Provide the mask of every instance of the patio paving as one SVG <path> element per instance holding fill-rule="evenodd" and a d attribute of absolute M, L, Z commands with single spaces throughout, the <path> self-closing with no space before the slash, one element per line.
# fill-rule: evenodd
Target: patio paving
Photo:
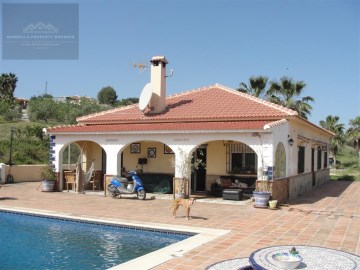
<path fill-rule="evenodd" d="M 40 183 L 20 183 L 3 185 L 0 191 L 0 207 L 30 209 L 66 213 L 73 216 L 110 219 L 133 222 L 168 224 L 169 230 L 173 226 L 185 226 L 231 230 L 231 232 L 187 253 L 183 256 L 175 258 L 152 269 L 162 270 L 203 269 L 212 264 L 227 259 L 243 257 L 249 257 L 251 253 L 257 249 L 273 245 L 308 245 L 324 247 L 346 251 L 360 256 L 360 182 L 335 182 L 331 181 L 299 198 L 278 210 L 261 209 L 255 208 L 248 202 L 218 203 L 214 200 L 197 200 L 190 213 L 191 219 L 187 220 L 184 215 L 183 208 L 179 208 L 178 218 L 172 219 L 171 201 L 169 197 L 160 199 L 150 198 L 144 201 L 133 199 L 115 199 L 101 196 L 63 192 L 46 193 L 36 189 Z"/>

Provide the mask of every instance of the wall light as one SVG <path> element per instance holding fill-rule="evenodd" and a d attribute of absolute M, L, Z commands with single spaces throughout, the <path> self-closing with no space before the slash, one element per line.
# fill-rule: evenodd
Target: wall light
<path fill-rule="evenodd" d="M 291 148 L 293 146 L 294 142 L 294 141 L 291 137 L 288 141 L 288 143 L 290 146 Z M 288 137 L 289 137 L 289 136 L 288 135 Z"/>

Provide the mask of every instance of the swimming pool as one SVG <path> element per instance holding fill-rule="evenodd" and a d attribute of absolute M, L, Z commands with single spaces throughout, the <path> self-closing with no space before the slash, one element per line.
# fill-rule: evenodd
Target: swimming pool
<path fill-rule="evenodd" d="M 0 269 L 7 269 L 106 269 L 183 240 L 193 235 L 189 233 L 177 233 L 116 225 L 100 224 L 95 222 L 79 221 L 36 215 L 32 215 L 8 211 L 0 211 Z"/>

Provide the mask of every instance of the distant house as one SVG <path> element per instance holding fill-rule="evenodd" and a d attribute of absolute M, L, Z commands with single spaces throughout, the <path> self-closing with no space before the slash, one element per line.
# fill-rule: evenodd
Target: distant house
<path fill-rule="evenodd" d="M 96 99 L 90 98 L 92 97 L 82 96 L 75 95 L 73 96 L 69 96 L 57 97 L 53 97 L 53 100 L 59 102 L 65 102 L 67 101 L 75 103 L 79 102 L 81 98 L 86 98 L 95 102 L 97 102 Z"/>
<path fill-rule="evenodd" d="M 21 108 L 22 109 L 26 109 L 28 105 L 29 100 L 28 99 L 20 98 L 15 97 L 15 103 L 19 105 Z"/>
<path fill-rule="evenodd" d="M 123 171 L 142 167 L 143 172 L 172 174 L 177 177 L 181 177 L 180 165 L 184 162 L 184 156 L 193 155 L 205 162 L 207 166 L 193 172 L 191 183 L 192 191 L 202 192 L 210 191 L 212 183 L 220 177 L 232 175 L 238 178 L 271 179 L 282 179 L 301 175 L 302 186 L 298 188 L 307 190 L 329 180 L 328 158 L 329 140 L 331 133 L 298 116 L 297 112 L 218 84 L 204 87 L 166 97 L 166 57 L 154 57 L 151 61 L 151 80 L 152 92 L 149 104 L 141 111 L 138 104 L 118 108 L 78 118 L 78 125 L 51 127 L 45 129 L 52 139 L 52 158 L 57 172 L 63 172 L 63 151 L 69 144 L 74 143 L 82 150 L 83 161 L 95 160 L 95 169 L 102 171 L 107 179 L 113 175 L 119 175 Z M 60 187 L 64 187 L 64 179 L 60 173 Z M 140 99 L 140 107 L 143 107 L 147 100 Z"/>

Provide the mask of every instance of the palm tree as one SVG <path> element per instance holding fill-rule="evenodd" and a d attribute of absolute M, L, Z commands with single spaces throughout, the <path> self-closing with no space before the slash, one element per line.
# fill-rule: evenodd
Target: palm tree
<path fill-rule="evenodd" d="M 344 130 L 344 125 L 338 122 L 340 118 L 338 116 L 334 116 L 328 115 L 325 121 L 321 120 L 320 122 L 320 126 L 334 133 L 335 134 L 333 138 L 331 138 L 330 143 L 330 152 L 332 155 L 334 159 L 334 166 L 336 166 L 336 158 L 339 148 L 345 143 Z"/>
<path fill-rule="evenodd" d="M 249 94 L 259 98 L 265 98 L 266 95 L 265 90 L 268 81 L 268 77 L 263 76 L 259 75 L 261 76 L 254 76 L 250 77 L 248 86 L 245 82 L 240 83 L 240 87 L 237 90 L 237 91 Z"/>
<path fill-rule="evenodd" d="M 352 142 L 353 146 L 356 150 L 358 152 L 359 162 L 359 167 L 360 165 L 360 116 L 358 116 L 354 119 L 351 119 L 349 122 L 350 127 L 347 131 L 348 140 L 351 142 Z"/>
<path fill-rule="evenodd" d="M 294 82 L 292 78 L 291 78 L 285 76 L 280 79 L 279 83 L 276 81 L 272 81 L 269 89 L 267 92 L 268 98 L 269 96 L 269 101 L 288 108 L 297 111 L 300 116 L 306 119 L 309 114 L 311 113 L 312 107 L 309 103 L 310 101 L 314 102 L 314 98 L 310 96 L 300 97 L 306 85 L 303 81 Z"/>
<path fill-rule="evenodd" d="M 0 75 L 0 98 L 13 101 L 14 97 L 13 94 L 15 90 L 18 79 L 15 74 L 11 73 L 5 74 L 5 73 Z"/>

